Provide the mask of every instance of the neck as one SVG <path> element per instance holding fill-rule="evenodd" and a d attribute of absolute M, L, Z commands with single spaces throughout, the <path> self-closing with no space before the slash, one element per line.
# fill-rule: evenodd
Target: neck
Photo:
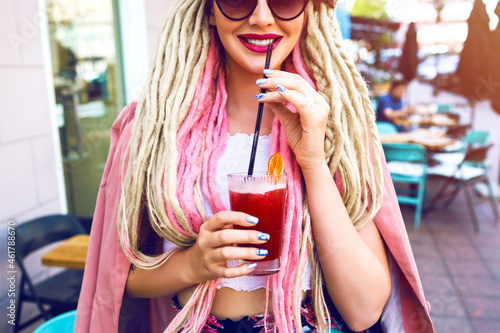
<path fill-rule="evenodd" d="M 260 90 L 255 81 L 263 76 L 255 74 L 243 70 L 237 66 L 231 66 L 231 64 L 227 64 L 226 71 L 226 85 L 227 95 L 226 110 L 228 118 L 228 130 L 229 134 L 233 135 L 237 133 L 243 133 L 250 134 L 254 133 L 259 103 L 254 97 Z M 271 133 L 272 125 L 274 118 L 274 114 L 268 106 L 264 106 L 262 121 L 260 132 L 261 135 L 267 135 Z"/>

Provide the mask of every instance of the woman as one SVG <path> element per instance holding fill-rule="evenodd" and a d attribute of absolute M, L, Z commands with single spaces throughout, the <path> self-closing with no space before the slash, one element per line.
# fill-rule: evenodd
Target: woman
<path fill-rule="evenodd" d="M 388 329 L 403 324 L 398 318 L 408 318 L 404 325 L 404 332 L 433 332 L 432 327 L 392 187 L 383 184 L 389 179 L 382 160 L 366 86 L 340 47 L 340 35 L 334 19 L 332 2 L 292 0 L 281 6 L 279 1 L 246 1 L 234 7 L 231 1 L 184 0 L 176 2 L 162 30 L 149 82 L 140 101 L 127 106 L 113 126 L 112 146 L 99 195 L 81 298 L 78 309 L 76 331 L 117 331 L 123 295 L 150 299 L 151 331 L 231 331 L 234 325 L 249 325 L 255 331 L 277 328 L 278 332 L 307 331 L 326 332 L 330 329 L 362 331 L 377 323 L 387 303 L 403 306 L 401 314 L 385 316 L 382 325 Z M 227 229 L 232 225 L 248 226 L 257 221 L 242 213 L 228 211 L 223 180 L 229 163 L 225 157 L 239 149 L 231 142 L 237 135 L 253 133 L 257 100 L 266 104 L 261 131 L 264 147 L 269 134 L 268 151 L 257 153 L 264 162 L 270 153 L 281 152 L 289 180 L 281 271 L 270 278 L 245 280 L 255 265 L 227 266 L 227 260 L 242 259 L 258 262 L 263 257 L 258 245 L 265 242 L 256 231 Z M 390 252 L 410 278 L 401 278 L 401 286 L 409 290 L 399 302 L 389 276 Z M 266 48 L 271 42 L 274 50 L 267 80 L 262 80 Z M 234 247 L 234 243 L 255 243 L 255 248 Z M 258 88 L 267 88 L 269 93 L 254 95 Z M 391 271 L 400 272 L 396 264 Z M 384 240 L 390 250 L 386 254 Z"/>

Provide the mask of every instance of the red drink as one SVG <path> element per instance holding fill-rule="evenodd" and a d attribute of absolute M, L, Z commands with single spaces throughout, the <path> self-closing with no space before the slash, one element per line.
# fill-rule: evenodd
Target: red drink
<path fill-rule="evenodd" d="M 256 217 L 260 220 L 256 226 L 246 228 L 234 226 L 234 228 L 256 230 L 270 235 L 270 240 L 263 244 L 244 244 L 239 246 L 250 247 L 255 247 L 268 250 L 268 255 L 262 260 L 256 261 L 257 267 L 249 274 L 254 275 L 266 275 L 273 274 L 279 271 L 280 267 L 280 258 L 282 243 L 282 233 L 285 209 L 286 191 L 286 175 L 276 176 L 269 176 L 264 174 L 249 176 L 246 174 L 229 174 L 228 179 L 229 198 L 231 206 L 231 210 L 245 213 Z"/>
<path fill-rule="evenodd" d="M 286 189 L 282 188 L 260 194 L 252 193 L 240 193 L 229 191 L 230 202 L 232 210 L 246 213 L 259 218 L 258 224 L 254 227 L 246 228 L 270 234 L 270 240 L 258 247 L 268 250 L 268 254 L 263 261 L 278 259 L 281 253 L 282 235 Z M 252 247 L 256 247 L 256 244 L 243 245 L 243 246 Z"/>

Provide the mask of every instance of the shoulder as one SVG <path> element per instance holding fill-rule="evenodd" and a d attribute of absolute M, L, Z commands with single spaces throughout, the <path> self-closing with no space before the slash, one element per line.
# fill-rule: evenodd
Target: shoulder
<path fill-rule="evenodd" d="M 389 94 L 385 94 L 387 95 L 381 95 L 379 98 L 379 102 L 389 102 L 392 98 L 393 97 Z"/>
<path fill-rule="evenodd" d="M 133 101 L 125 106 L 119 114 L 113 123 L 111 130 L 111 140 L 115 142 L 124 141 L 128 141 L 131 135 L 134 122 L 136 109 L 137 105 L 137 101 Z"/>
<path fill-rule="evenodd" d="M 125 128 L 132 126 L 134 122 L 136 108 L 138 103 L 137 101 L 132 101 L 132 102 L 126 105 L 123 109 L 118 115 L 112 126 L 112 131 L 117 131 L 121 133 L 125 130 Z"/>
<path fill-rule="evenodd" d="M 390 97 L 390 95 L 382 95 L 377 98 L 378 105 L 378 110 L 382 109 L 382 110 L 386 108 L 387 105 L 391 104 Z"/>

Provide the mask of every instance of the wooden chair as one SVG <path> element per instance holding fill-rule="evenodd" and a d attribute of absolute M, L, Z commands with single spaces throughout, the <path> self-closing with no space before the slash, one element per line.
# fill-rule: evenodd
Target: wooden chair
<path fill-rule="evenodd" d="M 496 221 L 498 224 L 499 214 L 497 204 L 497 200 L 494 194 L 492 186 L 487 174 L 487 168 L 485 162 L 488 150 L 493 146 L 491 144 L 487 146 L 469 146 L 462 160 L 458 165 L 450 164 L 442 164 L 428 169 L 428 178 L 438 182 L 437 189 L 432 191 L 430 204 L 435 207 L 440 201 L 444 202 L 443 207 L 448 208 L 463 188 L 465 194 L 468 207 L 475 231 L 479 232 L 479 226 L 474 207 L 479 202 L 484 201 L 484 197 L 479 200 L 473 201 L 472 196 L 474 192 L 469 189 L 477 183 L 486 183 L 489 190 L 489 198 Z M 448 190 L 451 186 L 452 190 Z"/>
<path fill-rule="evenodd" d="M 42 318 L 47 320 L 54 316 L 71 310 L 76 309 L 84 271 L 68 269 L 39 282 L 33 281 L 29 274 L 25 265 L 26 257 L 34 251 L 54 242 L 66 239 L 72 236 L 85 233 L 84 229 L 76 218 L 68 215 L 51 215 L 32 220 L 19 225 L 16 229 L 16 250 L 17 264 L 21 273 L 21 277 L 16 311 L 17 315 L 15 322 L 14 333 Z M 35 303 L 40 313 L 36 316 L 20 322 L 22 307 L 25 302 Z"/>
<path fill-rule="evenodd" d="M 465 137 L 469 130 L 470 130 L 471 126 L 470 124 L 466 125 L 460 125 L 448 128 L 445 135 L 456 140 L 461 140 Z"/>

